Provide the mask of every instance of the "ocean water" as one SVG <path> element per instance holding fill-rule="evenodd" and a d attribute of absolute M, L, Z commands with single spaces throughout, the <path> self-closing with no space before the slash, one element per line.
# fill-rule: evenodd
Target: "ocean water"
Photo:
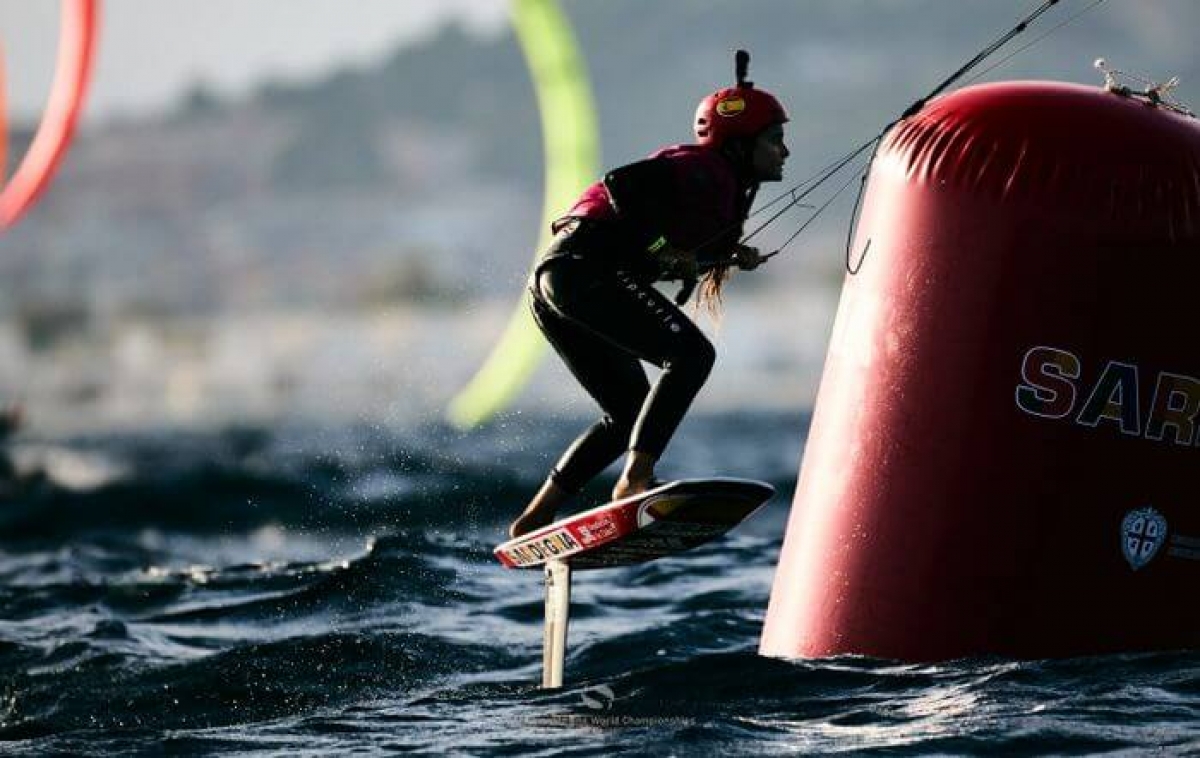
<path fill-rule="evenodd" d="M 503 570 L 490 550 L 582 421 L 512 416 L 477 433 L 461 434 L 435 423 L 400 429 L 362 425 L 245 427 L 203 432 L 168 431 L 17 442 L 9 452 L 24 477 L 0 496 L 0 755 L 428 755 L 1075 754 L 1200 754 L 1200 653 L 1162 652 L 1050 661 L 980 659 L 921 666 L 857 657 L 802 661 L 762 659 L 755 652 L 808 420 L 806 416 L 763 412 L 689 418 L 673 443 L 660 473 L 673 478 L 717 473 L 767 479 L 780 490 L 773 503 L 722 540 L 684 555 L 636 567 L 577 573 L 564 689 L 540 690 L 542 596 L 540 572 Z M 603 482 L 580 505 L 603 501 Z"/>

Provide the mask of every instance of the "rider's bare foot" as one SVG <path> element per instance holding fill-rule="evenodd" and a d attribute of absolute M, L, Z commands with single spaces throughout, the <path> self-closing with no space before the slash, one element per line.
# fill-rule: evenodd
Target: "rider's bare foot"
<path fill-rule="evenodd" d="M 521 515 L 510 525 L 509 532 L 510 538 L 515 538 L 552 523 L 558 508 L 569 500 L 571 494 L 557 485 L 551 478 L 547 480 Z"/>
<path fill-rule="evenodd" d="M 639 451 L 631 450 L 625 466 L 612 491 L 612 500 L 618 500 L 636 495 L 651 489 L 658 484 L 654 477 L 654 467 L 657 459 Z"/>
<path fill-rule="evenodd" d="M 662 482 L 656 478 L 652 477 L 647 480 L 628 480 L 622 477 L 615 486 L 612 493 L 612 500 L 618 500 L 640 494 L 647 491 L 661 486 Z"/>
<path fill-rule="evenodd" d="M 556 508 L 531 505 L 509 526 L 509 539 L 518 537 L 552 523 L 556 512 Z"/>

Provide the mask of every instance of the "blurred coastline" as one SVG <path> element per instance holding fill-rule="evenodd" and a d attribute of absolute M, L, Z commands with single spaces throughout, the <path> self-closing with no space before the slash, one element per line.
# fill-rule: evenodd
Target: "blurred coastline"
<path fill-rule="evenodd" d="M 70 332 L 35 350 L 11 323 L 0 323 L 0 382 L 23 390 L 11 398 L 22 405 L 30 431 L 52 436 L 108 430 L 219 426 L 240 423 L 269 424 L 287 419 L 393 425 L 437 419 L 490 346 L 497 326 L 509 316 L 511 301 L 495 298 L 454 309 L 406 305 L 354 312 L 273 309 L 188 319 L 132 319 Z M 810 288 L 806 291 L 783 290 L 729 304 L 721 324 L 716 328 L 703 316 L 701 324 L 713 335 L 720 355 L 718 367 L 697 403 L 697 412 L 732 409 L 797 411 L 811 406 L 833 309 L 830 289 Z M 516 409 L 563 415 L 591 415 L 590 402 L 550 354 L 516 404 Z"/>

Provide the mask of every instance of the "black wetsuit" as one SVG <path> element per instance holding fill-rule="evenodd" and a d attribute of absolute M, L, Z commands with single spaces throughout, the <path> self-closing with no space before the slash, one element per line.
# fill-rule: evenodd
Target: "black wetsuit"
<path fill-rule="evenodd" d="M 586 391 L 596 400 L 605 414 L 572 443 L 551 472 L 551 479 L 562 489 L 574 493 L 628 449 L 642 452 L 658 459 L 712 369 L 716 354 L 710 341 L 677 305 L 652 286 L 653 281 L 673 278 L 647 250 L 672 218 L 695 211 L 695 203 L 681 211 L 688 198 L 679 195 L 698 188 L 683 186 L 670 165 L 650 160 L 613 171 L 603 184 L 615 212 L 597 214 L 601 218 L 572 216 L 560 219 L 555 240 L 541 258 L 530 281 L 531 305 L 536 323 Z M 705 218 L 707 229 L 695 230 L 708 236 L 698 255 L 701 261 L 727 258 L 753 196 L 753 190 L 731 182 L 732 166 L 713 191 L 736 192 L 729 218 Z M 658 366 L 663 372 L 652 389 L 640 361 Z M 713 183 L 689 174 L 702 192 Z"/>

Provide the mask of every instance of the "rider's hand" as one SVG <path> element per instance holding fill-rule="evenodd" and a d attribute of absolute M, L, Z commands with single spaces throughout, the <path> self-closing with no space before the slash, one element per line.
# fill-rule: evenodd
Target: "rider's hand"
<path fill-rule="evenodd" d="M 694 253 L 676 248 L 668 244 L 657 253 L 661 271 L 671 278 L 685 281 L 697 278 L 699 271 L 698 263 Z"/>
<path fill-rule="evenodd" d="M 756 268 L 768 258 L 760 254 L 757 248 L 740 244 L 735 244 L 733 251 L 733 256 L 734 262 L 740 269 L 748 271 Z"/>

